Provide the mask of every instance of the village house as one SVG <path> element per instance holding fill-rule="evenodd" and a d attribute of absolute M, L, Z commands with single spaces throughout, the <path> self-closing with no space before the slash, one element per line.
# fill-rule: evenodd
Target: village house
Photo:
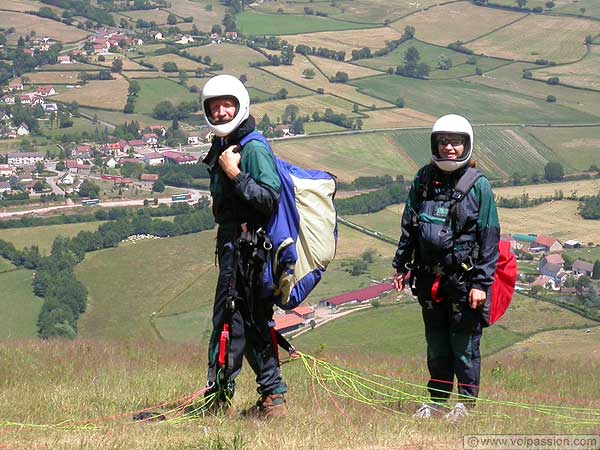
<path fill-rule="evenodd" d="M 559 241 L 551 236 L 538 235 L 534 243 L 532 243 L 530 247 L 532 252 L 543 253 L 560 252 L 563 248 Z"/>
<path fill-rule="evenodd" d="M 152 188 L 153 184 L 159 179 L 159 175 L 157 174 L 149 174 L 143 173 L 145 174 L 141 174 L 140 179 L 141 182 L 144 187 L 148 188 Z"/>
<path fill-rule="evenodd" d="M 277 124 L 273 129 L 273 131 L 277 132 L 282 134 L 283 137 L 286 137 L 291 135 L 289 125 L 281 124 Z"/>
<path fill-rule="evenodd" d="M 44 113 L 51 113 L 58 112 L 58 105 L 55 103 L 46 103 L 42 104 L 42 106 Z"/>
<path fill-rule="evenodd" d="M 178 165 L 185 164 L 194 164 L 197 162 L 197 158 L 191 155 L 185 153 L 173 151 L 166 151 L 162 153 L 165 159 L 165 163 L 178 164 Z"/>
<path fill-rule="evenodd" d="M 13 105 L 16 103 L 16 99 L 14 96 L 10 95 L 6 95 L 2 97 L 3 104 L 4 103 L 8 105 Z"/>
<path fill-rule="evenodd" d="M 87 164 L 83 164 L 81 160 L 68 160 L 65 162 L 65 166 L 69 173 L 73 174 L 88 175 L 91 171 L 91 165 Z"/>
<path fill-rule="evenodd" d="M 541 275 L 548 276 L 556 280 L 558 280 L 564 272 L 564 261 L 563 257 L 559 254 L 550 254 L 542 257 L 539 264 L 539 271 Z"/>
<path fill-rule="evenodd" d="M 151 166 L 155 166 L 164 164 L 165 160 L 163 154 L 159 153 L 149 153 L 145 155 L 144 156 L 144 161 L 147 165 Z"/>
<path fill-rule="evenodd" d="M 283 334 L 289 333 L 298 330 L 304 326 L 304 320 L 293 313 L 289 315 L 278 316 L 274 318 L 275 325 L 274 329 L 280 333 Z"/>
<path fill-rule="evenodd" d="M 293 314 L 301 318 L 306 322 L 311 320 L 315 318 L 316 314 L 314 309 L 308 306 L 299 306 L 291 310 L 286 311 L 286 314 Z"/>
<path fill-rule="evenodd" d="M 123 165 L 126 164 L 130 164 L 143 165 L 143 161 L 137 158 L 134 158 L 128 157 L 126 158 L 120 158 L 119 160 L 119 164 Z"/>
<path fill-rule="evenodd" d="M 591 277 L 593 273 L 594 264 L 589 262 L 577 259 L 572 265 L 572 272 L 574 277 L 586 276 Z"/>
<path fill-rule="evenodd" d="M 176 43 L 186 45 L 192 42 L 194 42 L 194 38 L 191 36 L 185 36 L 185 35 L 180 38 L 180 39 L 176 41 Z"/>
<path fill-rule="evenodd" d="M 4 111 L 0 111 L 0 122 L 6 124 L 11 122 L 12 120 L 10 115 Z"/>
<path fill-rule="evenodd" d="M 74 158 L 91 158 L 92 156 L 92 149 L 90 145 L 77 145 L 71 152 L 71 157 Z"/>
<path fill-rule="evenodd" d="M 139 140 L 131 140 L 127 142 L 129 149 L 130 149 L 134 152 L 141 152 L 148 151 L 149 147 L 145 140 L 141 140 L 137 139 Z"/>
<path fill-rule="evenodd" d="M 17 91 L 25 89 L 21 79 L 16 79 L 11 81 L 10 81 L 8 86 L 11 91 Z"/>
<path fill-rule="evenodd" d="M 59 55 L 57 58 L 57 62 L 60 64 L 72 64 L 71 56 L 69 55 Z"/>
<path fill-rule="evenodd" d="M 236 40 L 238 39 L 238 35 L 237 32 L 233 31 L 227 31 L 225 34 L 225 38 L 229 40 Z"/>
<path fill-rule="evenodd" d="M 118 162 L 113 156 L 110 156 L 105 162 L 105 166 L 112 169 L 116 168 L 119 163 Z"/>
<path fill-rule="evenodd" d="M 188 136 L 187 140 L 187 144 L 190 145 L 198 145 L 201 143 L 201 139 L 200 136 Z"/>
<path fill-rule="evenodd" d="M 23 171 L 18 177 L 20 182 L 31 182 L 33 179 L 33 173 L 32 166 L 25 166 Z"/>
<path fill-rule="evenodd" d="M 35 49 L 31 48 L 28 48 L 23 50 L 23 54 L 29 56 L 34 56 L 35 54 Z"/>
<path fill-rule="evenodd" d="M 50 86 L 38 86 L 36 89 L 35 93 L 40 96 L 47 97 L 47 96 L 56 95 L 57 93 L 54 87 Z"/>
<path fill-rule="evenodd" d="M 544 275 L 540 275 L 529 285 L 532 287 L 538 286 L 545 289 L 558 290 L 557 282 L 552 277 Z"/>
<path fill-rule="evenodd" d="M 15 174 L 15 168 L 5 164 L 0 164 L 0 176 L 3 177 L 9 177 Z"/>
<path fill-rule="evenodd" d="M 162 32 L 158 32 L 154 34 L 153 37 L 156 40 L 160 40 L 158 41 L 164 40 L 164 36 L 163 36 Z"/>
<path fill-rule="evenodd" d="M 158 145 L 158 136 L 154 133 L 145 133 L 142 138 L 149 147 L 156 148 Z"/>
<path fill-rule="evenodd" d="M 11 187 L 10 182 L 6 181 L 0 181 L 0 194 L 9 193 L 11 192 Z"/>
<path fill-rule="evenodd" d="M 377 298 L 381 295 L 394 289 L 391 283 L 383 283 L 382 284 L 378 284 L 359 290 L 339 295 L 328 299 L 322 300 L 319 303 L 320 306 L 325 306 L 335 310 L 339 307 L 351 304 L 358 304 L 367 302 Z"/>
<path fill-rule="evenodd" d="M 64 175 L 61 180 L 61 184 L 66 185 L 73 185 L 75 179 L 71 173 L 68 173 Z"/>
<path fill-rule="evenodd" d="M 572 240 L 568 240 L 563 243 L 563 247 L 566 249 L 571 249 L 580 248 L 582 247 L 582 243 L 581 242 L 577 240 L 571 239 Z"/>
<path fill-rule="evenodd" d="M 34 93 L 28 93 L 26 94 L 22 94 L 18 96 L 19 99 L 21 104 L 32 106 L 32 107 L 38 104 L 44 104 L 44 101 L 42 97 L 40 97 Z"/>
<path fill-rule="evenodd" d="M 23 166 L 30 165 L 32 166 L 39 161 L 45 161 L 45 154 L 41 152 L 17 152 L 15 153 L 8 153 L 7 160 L 8 164 L 14 166 L 22 167 Z"/>
<path fill-rule="evenodd" d="M 21 123 L 17 129 L 16 130 L 16 134 L 19 136 L 26 136 L 30 134 L 29 128 L 26 123 Z"/>
<path fill-rule="evenodd" d="M 142 128 L 138 129 L 138 134 L 142 135 L 146 133 L 155 133 L 163 138 L 166 134 L 167 129 L 162 125 L 151 125 L 144 128 Z"/>

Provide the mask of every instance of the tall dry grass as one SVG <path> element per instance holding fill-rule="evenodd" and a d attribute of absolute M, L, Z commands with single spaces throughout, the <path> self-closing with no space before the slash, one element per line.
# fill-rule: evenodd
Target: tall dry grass
<path fill-rule="evenodd" d="M 37 342 L 3 343 L 0 347 L 0 449 L 276 449 L 445 449 L 462 448 L 462 435 L 477 433 L 590 433 L 598 429 L 598 424 L 586 424 L 581 421 L 566 421 L 519 407 L 509 407 L 482 400 L 468 419 L 458 424 L 441 420 L 419 421 L 410 418 L 415 404 L 391 402 L 388 410 L 378 410 L 353 400 L 336 397 L 334 403 L 322 388 L 314 385 L 299 361 L 282 366 L 289 389 L 288 398 L 289 416 L 282 421 L 266 423 L 250 419 L 233 420 L 211 416 L 186 421 L 135 423 L 130 419 L 133 411 L 190 394 L 204 385 L 205 349 L 198 346 L 157 343 L 122 342 L 116 343 L 77 340 L 72 342 Z M 600 364 L 580 358 L 533 357 L 525 353 L 513 354 L 509 353 L 484 360 L 482 397 L 490 400 L 563 405 L 600 408 L 596 378 Z M 422 384 L 426 376 L 423 358 L 375 357 L 365 355 L 325 352 L 319 357 L 338 365 L 388 377 L 387 384 L 393 384 L 396 379 Z M 256 399 L 252 372 L 247 367 L 240 377 L 234 402 L 238 409 L 249 407 Z"/>

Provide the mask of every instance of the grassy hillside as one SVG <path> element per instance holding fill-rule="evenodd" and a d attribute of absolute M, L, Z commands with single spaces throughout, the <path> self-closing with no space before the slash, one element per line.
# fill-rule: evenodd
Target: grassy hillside
<path fill-rule="evenodd" d="M 207 286 L 213 286 L 216 273 L 214 265 L 214 230 L 187 236 L 125 244 L 117 248 L 90 253 L 76 268 L 76 276 L 89 290 L 88 309 L 79 321 L 79 336 L 88 338 L 115 339 L 161 339 L 153 327 L 153 322 L 160 323 L 161 318 L 186 312 L 210 310 L 213 293 Z M 199 341 L 209 323 L 191 323 L 189 328 L 185 328 L 189 341 Z"/>
<path fill-rule="evenodd" d="M 35 297 L 32 291 L 31 280 L 34 272 L 24 269 L 6 272 L 4 271 L 8 265 L 4 259 L 0 263 L 0 284 L 2 287 L 2 292 L 0 295 L 0 306 L 3 312 L 0 316 L 0 341 L 4 341 L 9 340 L 13 341 L 27 339 L 33 339 L 37 337 L 36 324 L 38 316 L 42 306 L 42 299 Z"/>

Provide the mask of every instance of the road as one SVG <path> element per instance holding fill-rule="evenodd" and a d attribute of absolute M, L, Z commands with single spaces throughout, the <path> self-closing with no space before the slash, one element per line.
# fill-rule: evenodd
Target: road
<path fill-rule="evenodd" d="M 0 212 L 0 219 L 4 219 L 28 215 L 35 214 L 46 214 L 52 212 L 56 212 L 82 206 L 80 202 L 74 203 L 71 200 L 71 204 L 67 204 L 34 209 L 21 211 L 6 211 Z M 107 208 L 116 207 L 143 206 L 145 199 L 133 199 L 131 200 L 123 200 L 107 202 L 101 202 L 98 206 Z M 193 203 L 197 203 L 202 196 L 208 196 L 210 192 L 196 189 L 188 189 L 192 196 L 191 201 Z M 170 204 L 174 203 L 170 197 L 157 199 L 159 204 Z M 149 193 L 148 198 L 153 198 Z"/>

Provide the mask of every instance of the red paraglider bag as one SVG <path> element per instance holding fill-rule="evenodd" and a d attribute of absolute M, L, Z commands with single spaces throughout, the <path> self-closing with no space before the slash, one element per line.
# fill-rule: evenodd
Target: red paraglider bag
<path fill-rule="evenodd" d="M 491 290 L 491 297 L 489 323 L 491 325 L 501 318 L 508 308 L 512 300 L 517 277 L 517 266 L 516 259 L 510 248 L 510 243 L 501 239 L 498 246 L 499 252 L 499 256 L 493 283 Z"/>

